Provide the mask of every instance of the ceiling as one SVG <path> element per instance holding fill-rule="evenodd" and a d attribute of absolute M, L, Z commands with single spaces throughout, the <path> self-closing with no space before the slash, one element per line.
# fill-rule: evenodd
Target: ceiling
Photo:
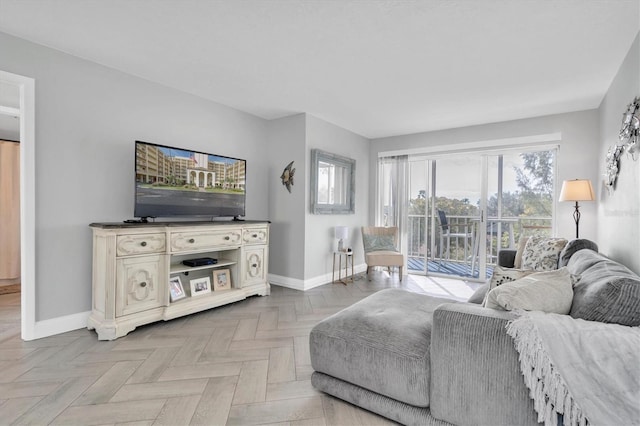
<path fill-rule="evenodd" d="M 421 1 L 349 0 L 337 1 L 285 0 L 135 0 L 0 0 L 0 31 L 47 46 L 268 119 L 305 112 L 369 138 L 375 138 L 566 112 L 598 107 L 640 28 L 640 0 L 425 0 Z"/>

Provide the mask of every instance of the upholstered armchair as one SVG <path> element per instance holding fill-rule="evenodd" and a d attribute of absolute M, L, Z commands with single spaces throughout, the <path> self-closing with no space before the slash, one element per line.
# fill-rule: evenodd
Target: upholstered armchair
<path fill-rule="evenodd" d="M 397 247 L 398 241 L 398 227 L 361 227 L 365 257 L 365 261 L 367 265 L 367 277 L 369 277 L 369 272 L 372 267 L 380 266 L 388 268 L 389 273 L 391 273 L 391 267 L 399 267 L 399 280 L 402 281 L 404 261 L 404 255 L 400 253 Z"/>

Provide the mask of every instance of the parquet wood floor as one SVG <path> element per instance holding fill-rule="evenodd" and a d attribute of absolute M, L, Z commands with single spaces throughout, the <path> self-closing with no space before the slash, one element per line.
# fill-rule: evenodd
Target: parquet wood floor
<path fill-rule="evenodd" d="M 304 292 L 273 286 L 271 296 L 257 297 L 168 322 L 160 322 L 141 327 L 116 341 L 98 341 L 95 332 L 84 329 L 24 343 L 19 336 L 19 295 L 4 295 L 0 308 L 0 424 L 116 425 L 189 425 L 379 425 L 392 424 L 388 420 L 316 391 L 310 384 L 311 369 L 308 344 L 309 331 L 318 321 L 381 289 L 398 286 L 419 293 L 425 292 L 409 276 L 400 284 L 395 273 L 390 279 L 385 272 L 375 272 L 373 280 L 360 279 L 349 285 L 329 284 Z"/>

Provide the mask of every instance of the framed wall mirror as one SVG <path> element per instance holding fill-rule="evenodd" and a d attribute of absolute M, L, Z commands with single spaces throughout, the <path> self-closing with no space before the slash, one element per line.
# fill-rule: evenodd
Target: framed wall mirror
<path fill-rule="evenodd" d="M 313 214 L 353 214 L 355 210 L 355 160 L 335 154 L 330 153 L 314 148 L 311 152 L 311 210 Z"/>

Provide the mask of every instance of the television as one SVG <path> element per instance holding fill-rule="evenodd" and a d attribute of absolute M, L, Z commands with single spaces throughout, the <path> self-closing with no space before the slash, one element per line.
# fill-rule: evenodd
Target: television
<path fill-rule="evenodd" d="M 149 218 L 186 216 L 201 217 L 233 217 L 237 219 L 245 214 L 246 191 L 245 193 L 246 160 L 140 141 L 135 141 L 135 202 L 134 215 L 145 221 Z"/>

